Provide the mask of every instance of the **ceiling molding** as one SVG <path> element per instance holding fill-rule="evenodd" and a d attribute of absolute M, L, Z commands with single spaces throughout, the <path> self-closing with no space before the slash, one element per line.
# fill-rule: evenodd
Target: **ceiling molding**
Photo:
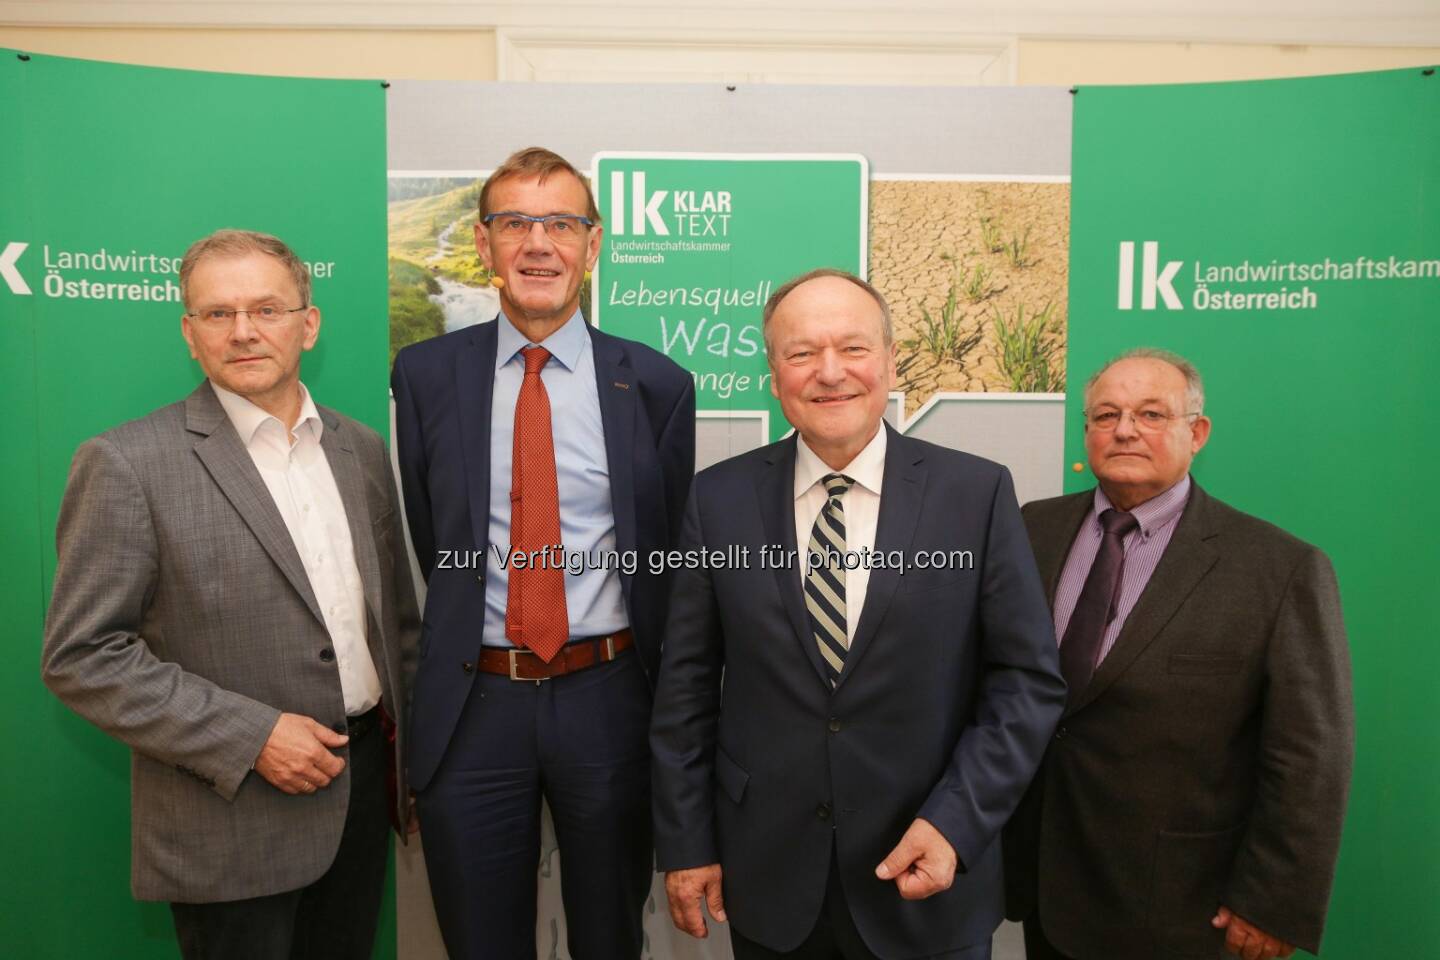
<path fill-rule="evenodd" d="M 772 82 L 923 85 L 1014 85 L 1016 78 L 1016 37 L 985 37 L 906 33 L 880 37 L 828 33 L 738 33 L 718 31 L 639 31 L 501 27 L 495 32 L 499 81 L 632 82 L 656 78 L 695 82 L 753 83 Z"/>
<path fill-rule="evenodd" d="M 956 3 L 951 0 L 904 0 L 884 5 L 868 0 L 657 0 L 488 3 L 453 0 L 207 0 L 0 0 L 0 26 L 374 29 L 535 28 L 636 31 L 709 30 L 739 31 L 753 37 L 774 32 L 806 32 L 820 22 L 828 32 L 864 34 L 869 40 L 895 33 L 1000 36 L 1039 39 L 1388 46 L 1440 46 L 1440 12 L 1430 0 L 1370 0 L 1364 15 L 1356 15 L 1357 5 L 1341 0 L 1152 0 L 1080 0 L 1061 7 L 1043 0 L 1021 0 Z"/>

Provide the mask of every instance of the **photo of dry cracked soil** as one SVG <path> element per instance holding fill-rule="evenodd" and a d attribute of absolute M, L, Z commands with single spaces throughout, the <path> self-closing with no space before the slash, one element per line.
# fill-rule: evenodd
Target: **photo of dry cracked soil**
<path fill-rule="evenodd" d="M 904 391 L 907 417 L 937 393 L 1054 393 L 1064 391 L 1064 370 L 1070 187 L 1065 183 L 930 181 L 876 181 L 870 184 L 869 279 L 891 304 L 898 350 L 896 389 Z"/>

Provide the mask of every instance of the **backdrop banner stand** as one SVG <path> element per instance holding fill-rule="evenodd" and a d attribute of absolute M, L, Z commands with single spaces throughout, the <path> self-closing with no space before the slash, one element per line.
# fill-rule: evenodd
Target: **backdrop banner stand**
<path fill-rule="evenodd" d="M 1171 349 L 1193 360 L 1203 374 L 1214 431 L 1192 470 L 1206 490 L 1323 548 L 1333 560 L 1340 582 L 1354 670 L 1358 746 L 1348 816 L 1324 946 L 1325 957 L 1432 956 L 1440 942 L 1440 917 L 1430 906 L 1440 881 L 1439 777 L 1440 739 L 1431 715 L 1440 657 L 1440 595 L 1434 586 L 1440 513 L 1432 479 L 1440 459 L 1428 420 L 1440 371 L 1440 338 L 1435 325 L 1440 272 L 1440 77 L 1414 69 L 1305 79 L 1198 85 L 1080 88 L 1075 99 L 1068 398 L 1065 463 L 1084 463 L 1079 384 L 1108 357 L 1139 344 Z M 1095 482 L 1089 471 L 1065 473 L 1067 490 L 1085 489 Z"/>
<path fill-rule="evenodd" d="M 0 940 L 12 956 L 166 958 L 177 955 L 168 907 L 130 899 L 129 750 L 73 714 L 39 682 L 42 627 L 55 563 L 54 526 L 72 455 L 82 440 L 186 396 L 204 377 L 180 336 L 179 262 L 189 243 L 221 227 L 255 229 L 284 238 L 310 266 L 323 324 L 318 346 L 304 358 L 304 379 L 318 400 L 388 433 L 385 255 L 385 93 L 378 82 L 280 79 L 134 67 L 0 51 L 0 94 L 7 136 L 0 154 L 0 181 L 7 186 L 0 221 L 0 403 L 7 412 L 3 480 L 6 509 L 0 555 L 7 581 L 0 600 L 11 651 L 0 685 L 6 771 L 0 803 L 22 825 L 11 842 L 0 886 Z M 392 898 L 383 912 L 377 956 L 395 956 Z"/>

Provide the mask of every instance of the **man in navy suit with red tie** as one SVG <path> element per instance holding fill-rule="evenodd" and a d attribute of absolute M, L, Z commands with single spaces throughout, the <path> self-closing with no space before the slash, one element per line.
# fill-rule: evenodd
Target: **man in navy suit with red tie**
<path fill-rule="evenodd" d="M 428 584 L 408 757 L 434 902 L 448 951 L 455 958 L 535 956 L 536 881 L 542 796 L 551 807 L 562 861 L 562 892 L 572 957 L 638 957 L 642 947 L 641 910 L 652 879 L 647 731 L 668 593 L 668 577 L 648 571 L 647 555 L 672 545 L 694 469 L 694 382 L 682 368 L 650 348 L 588 328 L 579 310 L 580 288 L 600 253 L 601 221 L 588 185 L 573 166 L 549 150 L 530 148 L 512 156 L 488 178 L 480 196 L 476 248 L 501 291 L 499 318 L 406 348 L 397 357 L 392 378 L 405 506 L 416 554 Z"/>

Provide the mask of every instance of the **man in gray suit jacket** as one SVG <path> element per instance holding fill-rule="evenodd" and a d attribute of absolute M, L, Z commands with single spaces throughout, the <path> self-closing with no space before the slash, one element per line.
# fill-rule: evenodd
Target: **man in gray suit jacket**
<path fill-rule="evenodd" d="M 1116 960 L 1237 955 L 1249 960 L 1318 951 L 1337 857 L 1353 755 L 1353 714 L 1348 653 L 1334 572 L 1323 552 L 1206 494 L 1188 476 L 1189 465 L 1210 434 L 1199 373 L 1186 360 L 1162 351 L 1141 348 L 1120 357 L 1091 378 L 1085 389 L 1086 449 L 1099 489 L 1026 505 L 1023 514 L 1053 609 L 1070 698 L 1039 773 L 1004 835 L 1008 916 L 1023 921 L 1029 960 Z"/>
<path fill-rule="evenodd" d="M 132 890 L 139 900 L 170 900 L 182 953 L 193 958 L 369 957 L 387 858 L 387 821 L 403 818 L 402 734 L 381 719 L 403 719 L 419 624 L 385 444 L 373 430 L 314 403 L 299 378 L 300 355 L 315 344 L 320 324 L 305 266 L 283 242 L 263 234 L 225 230 L 194 244 L 181 263 L 182 333 L 208 378 L 189 397 L 85 442 L 75 456 L 57 527 L 58 563 L 45 637 L 43 680 L 68 706 L 132 748 Z M 395 771 L 392 798 L 387 802 L 387 767 Z"/>

